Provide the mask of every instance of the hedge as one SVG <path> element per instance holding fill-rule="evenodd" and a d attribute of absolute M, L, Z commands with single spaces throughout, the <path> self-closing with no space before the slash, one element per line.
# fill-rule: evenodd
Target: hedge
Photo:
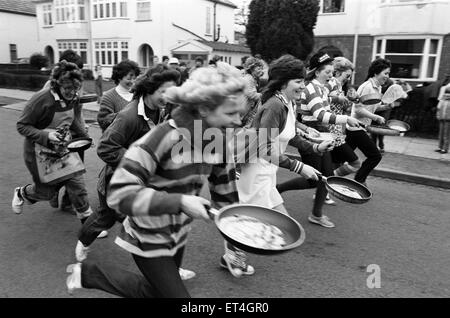
<path fill-rule="evenodd" d="M 19 89 L 40 90 L 49 79 L 49 75 L 31 74 L 15 74 L 0 72 L 0 87 L 13 88 Z"/>

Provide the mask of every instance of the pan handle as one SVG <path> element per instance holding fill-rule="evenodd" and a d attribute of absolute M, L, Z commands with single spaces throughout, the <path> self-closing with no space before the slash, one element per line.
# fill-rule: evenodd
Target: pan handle
<path fill-rule="evenodd" d="M 326 183 L 328 179 L 327 177 L 323 176 L 323 174 L 319 173 L 317 175 L 320 180 Z"/>
<path fill-rule="evenodd" d="M 219 215 L 220 213 L 220 211 L 209 206 L 205 206 L 207 212 L 211 220 L 214 220 L 215 216 Z"/>

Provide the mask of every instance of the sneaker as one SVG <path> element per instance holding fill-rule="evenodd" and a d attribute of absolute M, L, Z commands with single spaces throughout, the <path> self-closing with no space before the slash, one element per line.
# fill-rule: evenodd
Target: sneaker
<path fill-rule="evenodd" d="M 108 231 L 104 230 L 97 236 L 97 240 L 98 239 L 106 238 L 108 235 Z"/>
<path fill-rule="evenodd" d="M 67 277 L 66 282 L 68 293 L 72 295 L 75 289 L 79 289 L 82 288 L 81 281 L 81 263 L 76 263 L 78 264 L 72 264 L 67 267 L 66 271 L 71 274 Z"/>
<path fill-rule="evenodd" d="M 76 247 L 75 252 L 76 260 L 79 262 L 81 262 L 85 260 L 86 259 L 90 248 L 85 246 L 84 245 L 81 241 L 78 241 Z"/>
<path fill-rule="evenodd" d="M 21 192 L 21 187 L 16 187 L 18 188 L 15 188 L 12 201 L 12 208 L 13 212 L 17 214 L 21 214 L 23 211 L 24 200 L 20 192 Z"/>
<path fill-rule="evenodd" d="M 320 225 L 327 228 L 334 228 L 335 226 L 330 220 L 327 216 L 317 217 L 311 215 L 308 217 L 308 221 L 312 223 Z"/>
<path fill-rule="evenodd" d="M 255 269 L 250 265 L 246 264 L 247 256 L 243 251 L 239 250 L 233 251 L 227 247 L 227 242 L 224 242 L 225 246 L 225 254 L 221 258 L 220 263 L 220 267 L 227 268 L 234 277 L 240 277 L 243 275 L 252 275 L 255 273 Z"/>
<path fill-rule="evenodd" d="M 382 148 L 379 149 L 380 153 L 381 154 L 385 154 L 385 150 Z"/>
<path fill-rule="evenodd" d="M 442 150 L 443 149 L 437 149 L 434 151 L 440 153 Z"/>
<path fill-rule="evenodd" d="M 336 202 L 333 200 L 331 198 L 329 194 L 328 193 L 325 200 L 325 204 L 330 205 L 336 205 Z M 317 195 L 313 195 L 313 200 L 315 200 L 316 196 Z"/>
<path fill-rule="evenodd" d="M 190 270 L 185 269 L 181 268 L 179 268 L 179 274 L 182 280 L 185 281 L 194 278 L 196 275 L 196 273 Z"/>
<path fill-rule="evenodd" d="M 441 150 L 440 153 L 443 154 L 447 154 L 448 152 L 448 150 Z"/>

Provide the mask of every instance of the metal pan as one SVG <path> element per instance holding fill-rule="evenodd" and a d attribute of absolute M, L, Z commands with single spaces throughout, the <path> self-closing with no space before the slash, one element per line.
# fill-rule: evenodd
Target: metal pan
<path fill-rule="evenodd" d="M 362 184 L 354 180 L 349 179 L 341 177 L 334 176 L 328 177 L 324 177 L 323 175 L 319 175 L 319 178 L 324 182 L 329 193 L 336 198 L 348 203 L 357 204 L 363 204 L 368 202 L 373 196 L 371 191 L 366 187 Z M 345 187 L 351 191 L 357 192 L 362 198 L 356 198 L 349 195 L 344 191 L 337 189 L 337 187 Z"/>
<path fill-rule="evenodd" d="M 72 152 L 77 152 L 86 150 L 90 148 L 92 144 L 93 141 L 92 138 L 84 137 L 80 138 L 76 138 L 70 141 L 67 146 L 67 149 Z"/>
<path fill-rule="evenodd" d="M 400 131 L 393 129 L 388 126 L 374 125 L 370 125 L 365 127 L 368 132 L 379 135 L 394 136 L 398 136 L 400 135 Z"/>
<path fill-rule="evenodd" d="M 401 133 L 404 133 L 409 131 L 410 129 L 410 125 L 405 122 L 397 120 L 390 120 L 385 124 L 391 129 L 397 130 Z"/>
<path fill-rule="evenodd" d="M 374 94 L 370 94 L 364 95 L 359 98 L 359 102 L 363 104 L 364 105 L 372 105 L 381 103 L 382 99 L 382 96 L 376 93 L 372 93 Z"/>
<path fill-rule="evenodd" d="M 280 254 L 289 251 L 302 245 L 305 239 L 305 231 L 299 223 L 291 217 L 275 210 L 255 205 L 236 204 L 228 206 L 219 210 L 213 209 L 208 207 L 207 209 L 210 216 L 214 221 L 216 226 L 226 241 L 235 246 L 247 252 L 262 255 L 271 255 Z M 222 222 L 225 217 L 246 216 L 254 218 L 266 224 L 275 226 L 283 232 L 282 235 L 287 244 L 281 248 L 274 249 L 262 248 L 256 246 L 250 245 L 245 242 L 240 241 L 233 237 L 224 227 Z"/>

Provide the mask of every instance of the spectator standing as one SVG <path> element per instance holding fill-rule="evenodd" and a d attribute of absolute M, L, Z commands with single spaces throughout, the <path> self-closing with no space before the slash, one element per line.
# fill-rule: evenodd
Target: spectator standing
<path fill-rule="evenodd" d="M 441 87 L 438 99 L 439 101 L 437 108 L 437 118 L 439 121 L 439 147 L 436 151 L 442 154 L 447 154 L 449 150 L 450 136 L 450 77 L 448 77 L 444 83 L 444 86 Z"/>
<path fill-rule="evenodd" d="M 97 97 L 97 101 L 99 105 L 100 104 L 102 96 L 103 96 L 103 80 L 102 69 L 101 65 L 96 65 L 94 71 L 95 89 Z"/>

